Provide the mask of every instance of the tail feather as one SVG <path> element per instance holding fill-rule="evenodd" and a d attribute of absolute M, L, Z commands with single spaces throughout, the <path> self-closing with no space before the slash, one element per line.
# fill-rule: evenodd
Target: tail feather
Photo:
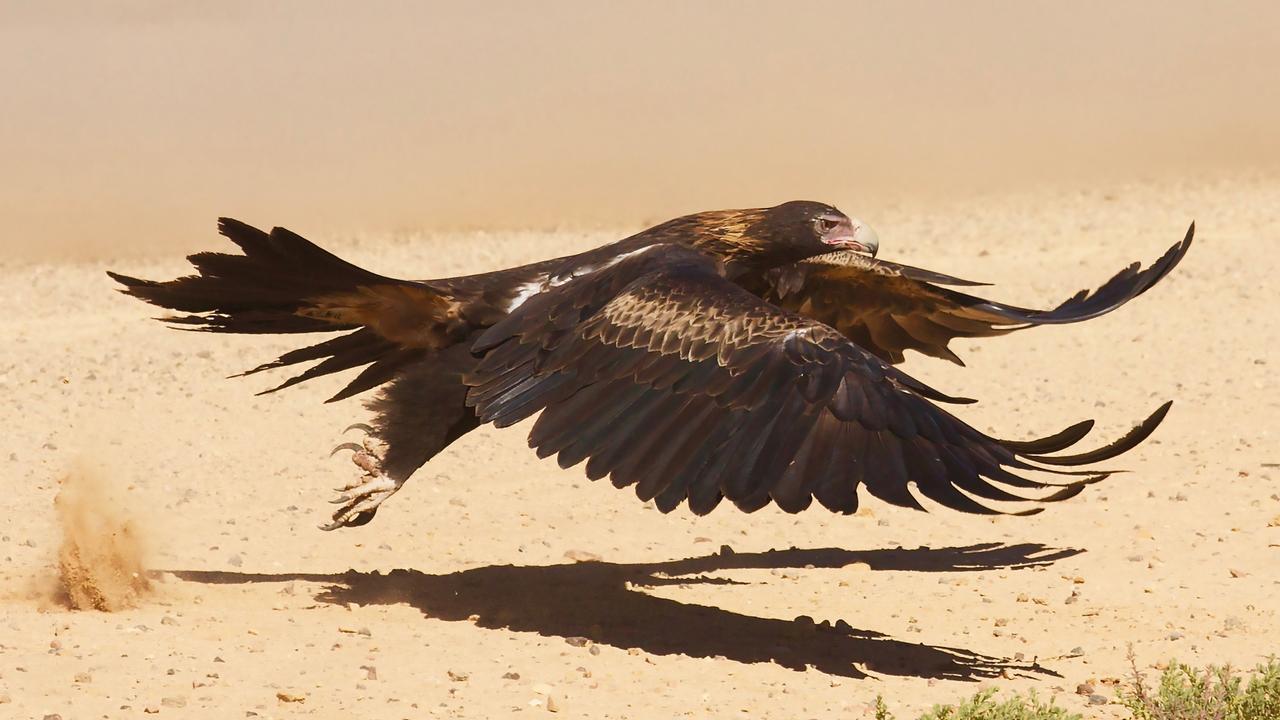
<path fill-rule="evenodd" d="M 334 293 L 352 292 L 362 286 L 404 283 L 362 269 L 335 256 L 292 232 L 277 227 L 270 234 L 233 219 L 219 219 L 219 232 L 241 248 L 244 255 L 204 252 L 188 256 L 198 273 L 166 282 L 145 281 L 111 272 L 107 274 L 125 286 L 124 293 L 170 310 L 206 314 L 170 320 L 181 324 L 200 325 L 200 329 L 217 332 L 254 333 L 309 332 L 350 329 L 356 325 L 337 326 L 325 320 L 296 314 L 316 297 Z"/>
<path fill-rule="evenodd" d="M 109 272 L 109 276 L 124 286 L 120 291 L 154 305 L 186 314 L 162 318 L 165 322 L 193 331 L 251 334 L 274 334 L 355 331 L 289 352 L 242 375 L 317 360 L 321 362 L 266 392 L 273 392 L 316 377 L 368 365 L 356 379 L 332 399 L 341 399 L 376 386 L 392 378 L 402 367 L 451 342 L 443 313 L 451 301 L 437 288 L 378 275 L 347 262 L 288 230 L 276 228 L 269 233 L 230 218 L 219 219 L 219 232 L 238 246 L 244 254 L 201 252 L 188 257 L 197 273 L 162 283 Z"/>

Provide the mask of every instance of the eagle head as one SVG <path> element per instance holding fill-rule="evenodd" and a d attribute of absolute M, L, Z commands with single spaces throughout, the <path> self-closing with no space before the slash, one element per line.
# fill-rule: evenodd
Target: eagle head
<path fill-rule="evenodd" d="M 875 256 L 879 248 L 878 236 L 868 225 L 843 213 L 831 205 L 810 201 L 791 201 L 765 210 L 753 233 L 771 242 L 789 245 L 808 256 L 824 254 L 838 250 L 850 250 Z"/>

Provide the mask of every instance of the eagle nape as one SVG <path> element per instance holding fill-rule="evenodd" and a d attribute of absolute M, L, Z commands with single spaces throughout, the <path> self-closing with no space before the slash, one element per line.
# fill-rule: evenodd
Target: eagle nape
<path fill-rule="evenodd" d="M 162 282 L 109 273 L 125 294 L 178 313 L 164 320 L 185 330 L 238 334 L 326 334 L 243 375 L 311 364 L 265 393 L 338 372 L 358 371 L 330 402 L 375 390 L 361 441 L 342 444 L 360 473 L 337 489 L 337 509 L 323 529 L 362 526 L 427 461 L 485 422 L 502 427 L 536 416 L 528 444 L 566 467 L 584 463 L 587 476 L 627 488 L 665 513 L 683 505 L 701 516 L 726 500 L 746 513 L 774 504 L 791 513 L 819 504 L 838 514 L 855 512 L 864 493 L 894 505 L 924 510 L 916 494 L 953 510 L 984 514 L 1001 513 L 984 501 L 1041 505 L 1070 498 L 1111 471 L 1079 469 L 1130 452 L 1151 434 L 1166 416 L 1168 403 L 1119 439 L 1091 451 L 1063 455 L 1094 427 L 1089 420 L 1038 440 L 1002 440 L 982 433 L 942 407 L 965 400 L 934 389 L 897 367 L 907 350 L 960 362 L 948 345 L 952 339 L 994 337 L 1031 327 L 1091 320 L 1143 296 L 1184 260 L 1195 228 L 1150 266 L 1130 265 L 1093 291 L 1083 291 L 1046 311 L 1010 305 L 953 290 L 982 284 L 873 257 L 882 249 L 874 231 L 828 204 L 798 200 L 766 208 L 688 214 L 587 252 L 474 275 L 417 281 L 388 277 L 357 267 L 282 227 L 266 231 L 224 217 L 218 229 L 240 252 L 192 254 L 193 274 Z"/>

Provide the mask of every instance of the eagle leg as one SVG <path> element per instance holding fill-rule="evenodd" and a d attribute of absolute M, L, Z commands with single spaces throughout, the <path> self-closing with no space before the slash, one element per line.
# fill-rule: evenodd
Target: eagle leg
<path fill-rule="evenodd" d="M 341 487 L 334 490 L 340 494 L 330 502 L 341 505 L 333 514 L 331 521 L 320 525 L 321 529 L 328 531 L 343 527 L 353 527 L 367 524 L 373 517 L 378 507 L 388 498 L 400 489 L 403 483 L 388 476 L 382 469 L 382 459 L 386 446 L 372 437 L 366 437 L 361 444 L 347 443 L 335 448 L 335 452 L 345 449 L 353 450 L 352 462 L 364 473 Z"/>

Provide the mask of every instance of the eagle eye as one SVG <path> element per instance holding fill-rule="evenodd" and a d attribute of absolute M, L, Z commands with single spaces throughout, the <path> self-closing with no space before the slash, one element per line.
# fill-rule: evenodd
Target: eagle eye
<path fill-rule="evenodd" d="M 815 226 L 819 233 L 826 234 L 835 228 L 838 224 L 837 220 L 827 217 L 820 217 L 815 220 Z"/>

